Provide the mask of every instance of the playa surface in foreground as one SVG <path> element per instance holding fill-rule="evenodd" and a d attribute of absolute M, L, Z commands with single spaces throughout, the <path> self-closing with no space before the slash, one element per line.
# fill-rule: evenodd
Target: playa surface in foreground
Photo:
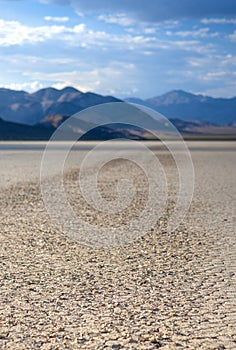
<path fill-rule="evenodd" d="M 189 142 L 195 173 L 195 190 L 191 207 L 183 223 L 171 234 L 166 231 L 167 223 L 173 204 L 171 199 L 153 230 L 136 241 L 120 248 L 100 249 L 86 246 L 74 241 L 63 235 L 52 225 L 41 198 L 39 179 L 40 161 L 44 144 L 20 144 L 0 144 L 1 164 L 1 221 L 1 325 L 0 346 L 4 349 L 200 349 L 236 349 L 236 302 L 235 275 L 236 271 L 235 224 L 235 197 L 236 143 L 232 142 Z M 112 189 L 119 174 L 126 173 L 135 180 L 138 190 L 134 205 L 127 209 L 126 213 L 111 218 L 93 213 L 81 199 L 76 187 L 78 174 L 76 169 L 70 169 L 70 161 L 65 176 L 65 184 L 73 209 L 85 219 L 98 225 L 116 225 L 132 218 L 144 204 L 146 181 L 138 169 L 126 162 L 118 161 L 106 166 L 100 178 L 100 189 L 107 200 L 115 197 Z M 176 174 L 167 152 L 158 146 L 152 145 L 152 149 L 156 152 L 171 182 Z M 106 186 L 109 180 L 112 186 Z"/>

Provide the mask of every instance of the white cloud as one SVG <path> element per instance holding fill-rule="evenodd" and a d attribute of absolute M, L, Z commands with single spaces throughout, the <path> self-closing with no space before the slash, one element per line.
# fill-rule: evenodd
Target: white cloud
<path fill-rule="evenodd" d="M 229 54 L 222 56 L 220 59 L 220 61 L 221 65 L 228 66 L 232 65 L 235 66 L 236 66 L 236 56 L 235 56 L 231 54 Z"/>
<path fill-rule="evenodd" d="M 187 37 L 190 36 L 196 38 L 214 37 L 218 36 L 220 34 L 216 32 L 212 33 L 209 32 L 209 28 L 201 28 L 197 30 L 179 31 L 178 32 L 168 31 L 167 30 L 166 35 L 171 36 Z"/>
<path fill-rule="evenodd" d="M 132 17 L 128 17 L 127 14 L 123 13 L 119 13 L 117 14 L 112 14 L 100 15 L 96 18 L 100 21 L 107 22 L 105 23 L 112 24 L 117 24 L 124 27 L 130 27 L 124 29 L 128 32 L 133 33 L 141 32 L 145 34 L 155 34 L 157 30 L 158 27 L 167 28 L 173 28 L 179 25 L 179 21 L 168 20 L 160 22 L 153 22 L 151 27 L 150 23 L 145 21 L 139 21 L 136 19 Z"/>
<path fill-rule="evenodd" d="M 192 67 L 201 67 L 206 63 L 204 59 L 200 58 L 192 58 L 188 59 L 187 63 Z"/>
<path fill-rule="evenodd" d="M 169 50 L 172 49 L 178 49 L 186 51 L 203 52 L 207 52 L 211 49 L 209 45 L 201 45 L 197 40 L 166 40 L 160 39 L 155 35 L 138 34 L 127 33 L 115 34 L 103 31 L 95 31 L 86 27 L 84 23 L 81 23 L 71 27 L 64 25 L 55 25 L 39 26 L 33 27 L 24 25 L 17 21 L 8 21 L 0 20 L 0 46 L 8 46 L 30 44 L 41 43 L 50 40 L 56 40 L 62 42 L 65 46 L 89 48 L 92 47 L 99 47 L 104 51 L 111 52 L 111 50 L 134 50 L 138 53 L 142 53 L 144 51 L 151 51 L 155 49 Z M 195 32 L 177 32 L 177 35 L 184 37 L 188 35 L 202 36 L 209 35 L 207 28 Z M 150 34 L 153 29 L 147 28 Z M 172 34 L 172 32 L 167 32 L 168 36 Z"/>
<path fill-rule="evenodd" d="M 115 15 L 113 14 L 106 15 L 102 15 L 98 16 L 98 20 L 103 21 L 110 24 L 117 24 L 123 26 L 130 26 L 134 24 L 136 22 L 131 18 L 129 18 L 126 14 L 122 13 L 119 13 Z"/>
<path fill-rule="evenodd" d="M 75 34 L 82 33 L 85 29 L 85 25 L 82 23 L 73 27 L 67 27 L 63 25 L 57 25 L 32 27 L 24 25 L 17 21 L 6 21 L 0 18 L 0 46 L 4 46 L 21 45 L 28 43 L 33 44 L 39 42 L 44 42 L 44 41 L 56 38 L 60 40 L 64 39 L 63 35 L 70 34 Z"/>
<path fill-rule="evenodd" d="M 156 32 L 156 28 L 152 27 L 146 27 L 148 28 L 144 28 L 144 33 L 147 34 L 155 34 Z"/>
<path fill-rule="evenodd" d="M 175 49 L 191 52 L 195 54 L 195 53 L 202 54 L 208 54 L 213 51 L 214 51 L 214 48 L 212 44 L 203 44 L 197 40 L 177 40 L 173 41 L 167 41 L 166 44 L 167 45 L 166 49 L 174 50 Z"/>
<path fill-rule="evenodd" d="M 150 56 L 154 54 L 154 52 L 152 51 L 142 51 L 142 54 L 148 56 Z"/>
<path fill-rule="evenodd" d="M 81 23 L 82 24 L 76 25 L 70 30 L 69 29 L 69 33 L 76 33 L 74 34 L 82 33 L 84 32 L 86 27 L 85 24 Z"/>
<path fill-rule="evenodd" d="M 54 70 L 56 66 L 59 70 L 63 66 L 69 65 L 78 68 L 84 67 L 84 65 L 80 60 L 79 62 L 77 57 L 48 57 L 44 56 L 42 51 L 42 56 L 37 55 L 39 56 L 20 54 L 8 54 L 0 56 L 0 63 L 4 68 L 4 66 L 9 68 L 4 72 L 13 72 L 12 66 L 14 69 L 14 73 L 20 73 L 30 67 L 32 68 L 32 70 L 44 68 Z"/>
<path fill-rule="evenodd" d="M 222 77 L 228 76 L 229 72 L 223 71 L 215 71 L 213 72 L 209 72 L 202 76 L 202 79 L 205 80 L 209 81 L 222 79 Z"/>
<path fill-rule="evenodd" d="M 157 23 L 165 28 L 174 28 L 176 27 L 181 23 L 177 20 L 167 20 L 165 21 Z"/>
<path fill-rule="evenodd" d="M 59 17 L 45 16 L 44 19 L 46 21 L 60 22 L 65 23 L 63 22 L 67 22 L 69 21 L 69 17 Z"/>
<path fill-rule="evenodd" d="M 234 42 L 236 42 L 236 30 L 231 34 L 229 35 L 229 39 Z"/>
<path fill-rule="evenodd" d="M 201 23 L 206 24 L 236 24 L 236 18 L 203 18 L 201 21 Z"/>
<path fill-rule="evenodd" d="M 136 67 L 133 63 L 128 64 L 124 62 L 112 62 L 106 67 L 100 67 L 95 69 L 80 71 L 74 70 L 72 71 L 51 73 L 39 72 L 25 72 L 23 76 L 29 76 L 37 81 L 42 82 L 57 88 L 62 88 L 66 86 L 73 86 L 77 88 L 81 91 L 95 91 L 102 94 L 110 94 L 112 90 L 114 94 L 126 94 L 127 91 L 133 91 L 136 87 Z M 126 82 L 124 85 L 124 81 Z"/>
<path fill-rule="evenodd" d="M 232 81 L 231 83 L 223 84 L 214 88 L 206 89 L 202 91 L 196 92 L 199 94 L 210 96 L 217 98 L 227 98 L 236 97 L 235 90 L 235 85 Z"/>
<path fill-rule="evenodd" d="M 53 39 L 63 41 L 68 45 L 86 47 L 93 45 L 96 46 L 101 46 L 105 49 L 108 44 L 111 47 L 124 48 L 131 49 L 148 47 L 152 46 L 157 41 L 155 37 L 146 37 L 143 35 L 119 34 L 111 34 L 104 31 L 96 31 L 86 28 L 85 24 L 81 23 L 72 27 L 70 27 L 63 25 L 53 25 L 30 27 L 23 24 L 17 21 L 8 21 L 0 20 L 0 46 L 5 46 L 22 45 L 28 43 L 33 44 L 47 41 Z"/>
<path fill-rule="evenodd" d="M 111 51 L 110 50 L 115 49 L 122 50 L 120 49 L 133 50 L 140 50 L 153 48 L 157 47 L 159 42 L 155 36 L 149 37 L 151 36 L 140 35 L 134 34 L 132 35 L 128 33 L 124 34 L 113 34 L 103 31 L 95 31 L 88 29 L 83 31 L 82 35 L 72 35 L 70 33 L 66 36 L 67 44 L 70 44 L 72 46 L 81 46 L 85 47 L 98 46 L 102 47 L 102 50 L 107 51 L 105 50 Z M 75 29 L 73 33 L 75 34 Z"/>
<path fill-rule="evenodd" d="M 206 55 L 202 57 L 191 57 L 187 59 L 187 63 L 192 67 L 204 69 L 208 69 L 207 70 L 213 66 L 217 69 L 226 69 L 232 67 L 236 65 L 236 56 L 232 55 L 233 54 L 222 55 L 218 53 L 217 53 L 213 55 Z"/>
<path fill-rule="evenodd" d="M 5 84 L 4 87 L 9 89 L 16 90 L 21 90 L 19 91 L 25 90 L 31 92 L 37 91 L 38 90 L 44 87 L 44 84 L 39 82 L 40 81 L 31 81 L 33 82 L 17 83 L 13 83 Z"/>

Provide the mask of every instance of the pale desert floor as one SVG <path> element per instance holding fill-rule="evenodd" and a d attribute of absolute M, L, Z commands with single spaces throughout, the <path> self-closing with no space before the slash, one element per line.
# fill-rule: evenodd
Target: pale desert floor
<path fill-rule="evenodd" d="M 180 226 L 171 233 L 166 232 L 168 218 L 172 209 L 174 193 L 170 193 L 170 199 L 160 219 L 152 230 L 128 245 L 122 247 L 106 249 L 86 246 L 64 235 L 52 224 L 43 204 L 39 183 L 39 168 L 44 144 L 0 143 L 0 211 L 1 267 L 0 277 L 1 291 L 1 319 L 0 348 L 5 349 L 181 349 L 236 349 L 236 246 L 235 242 L 236 156 L 236 142 L 196 142 L 188 142 L 195 170 L 195 189 L 192 203 L 187 216 Z M 133 215 L 137 216 L 145 201 L 146 180 L 134 165 L 121 161 L 116 161 L 105 167 L 99 179 L 101 192 L 109 199 L 114 197 L 113 186 L 119 174 L 129 174 L 136 182 L 138 191 L 133 204 L 123 213 L 110 217 L 91 212 L 77 190 L 77 172 L 68 160 L 65 176 L 65 184 L 70 202 L 76 213 L 89 222 L 112 227 L 130 220 Z M 173 163 L 166 152 L 158 145 L 150 144 L 162 163 L 170 181 L 176 176 Z M 82 152 L 86 152 L 87 146 L 83 146 Z"/>

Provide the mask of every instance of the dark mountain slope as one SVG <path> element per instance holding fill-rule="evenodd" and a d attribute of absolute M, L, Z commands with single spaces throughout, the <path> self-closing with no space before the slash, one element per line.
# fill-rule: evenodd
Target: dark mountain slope
<path fill-rule="evenodd" d="M 4 121 L 0 118 L 0 140 L 8 140 L 8 141 L 12 140 L 16 141 L 17 140 L 48 140 L 51 136 L 54 130 L 52 128 L 46 129 L 45 127 L 41 126 L 30 126 L 17 123 Z"/>

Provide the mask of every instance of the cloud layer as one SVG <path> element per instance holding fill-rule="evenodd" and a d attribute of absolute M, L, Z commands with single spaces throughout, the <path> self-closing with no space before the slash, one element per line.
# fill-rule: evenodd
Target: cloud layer
<path fill-rule="evenodd" d="M 83 91 L 90 90 L 105 94 L 113 94 L 121 97 L 132 95 L 147 97 L 174 89 L 183 89 L 191 91 L 226 96 L 235 95 L 235 76 L 236 61 L 235 0 L 216 1 L 164 0 L 139 0 L 135 1 L 127 0 L 112 1 L 104 0 L 13 0 L 6 2 L 0 1 L 0 60 L 1 82 L 4 86 L 31 90 L 50 85 L 57 87 L 73 85 Z"/>
<path fill-rule="evenodd" d="M 236 15 L 236 4 L 235 0 L 199 0 L 195 1 L 187 0 L 123 0 L 116 1 L 106 0 L 46 0 L 46 2 L 50 2 L 62 5 L 71 5 L 81 12 L 113 12 L 128 13 L 142 20 L 149 21 L 160 21 L 170 19 L 203 17 L 211 15 Z"/>

